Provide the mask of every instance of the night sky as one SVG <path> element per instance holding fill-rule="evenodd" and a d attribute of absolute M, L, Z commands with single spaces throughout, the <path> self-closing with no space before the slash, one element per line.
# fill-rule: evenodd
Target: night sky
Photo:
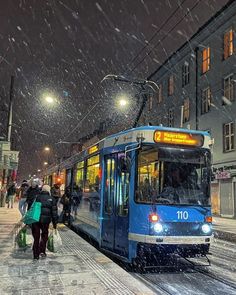
<path fill-rule="evenodd" d="M 11 75 L 15 75 L 14 96 L 14 109 L 13 120 L 14 126 L 12 134 L 13 148 L 20 151 L 19 178 L 24 178 L 42 168 L 43 162 L 48 159 L 43 150 L 44 145 L 50 145 L 59 158 L 67 151 L 65 145 L 55 144 L 61 140 L 68 141 L 76 141 L 81 137 L 97 128 L 98 122 L 107 118 L 117 111 L 114 102 L 116 95 L 123 92 L 127 93 L 132 97 L 136 91 L 127 85 L 108 83 L 100 84 L 103 77 L 108 74 L 124 74 L 128 77 L 145 78 L 155 70 L 164 60 L 190 37 L 214 14 L 225 4 L 228 0 L 178 0 L 100 0 L 96 1 L 88 0 L 0 0 L 0 136 L 6 136 L 7 105 L 9 98 L 10 79 Z M 133 107 L 129 113 L 119 114 L 119 118 L 126 121 L 129 128 L 135 111 Z M 47 93 L 58 99 L 54 107 L 46 105 L 43 98 Z M 176 12 L 150 43 L 147 43 L 153 35 L 176 9 L 180 6 Z M 187 12 L 191 11 L 171 33 L 167 34 Z M 151 53 L 143 60 L 144 55 L 151 49 Z M 69 133 L 78 125 L 77 129 L 71 134 Z"/>

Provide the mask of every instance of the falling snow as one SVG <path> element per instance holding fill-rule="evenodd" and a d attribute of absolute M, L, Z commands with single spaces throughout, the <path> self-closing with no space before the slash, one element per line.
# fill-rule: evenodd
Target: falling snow
<path fill-rule="evenodd" d="M 123 123 L 122 128 L 129 128 L 132 124 L 137 110 L 136 99 L 132 108 L 123 113 L 115 106 L 115 99 L 119 93 L 125 93 L 134 98 L 137 93 L 137 87 L 116 83 L 101 83 L 102 78 L 108 74 L 122 74 L 126 76 L 144 79 L 158 67 L 163 61 L 189 38 L 212 15 L 225 4 L 227 0 L 201 1 L 191 13 L 169 34 L 168 30 L 195 4 L 195 0 L 190 0 L 180 6 L 175 16 L 161 29 L 159 29 L 178 6 L 179 1 L 134 0 L 130 1 L 100 0 L 100 2 L 71 0 L 49 1 L 29 1 L 15 0 L 13 1 L 1 1 L 0 52 L 1 77 L 0 96 L 0 110 L 8 106 L 10 77 L 15 76 L 14 94 L 13 133 L 13 147 L 21 152 L 20 163 L 20 178 L 28 175 L 29 171 L 41 165 L 45 156 L 42 152 L 42 147 L 46 144 L 51 145 L 58 157 L 64 156 L 68 151 L 68 146 L 55 144 L 66 137 L 68 141 L 76 141 L 81 137 L 98 128 L 99 122 L 110 119 L 111 127 Z M 7 113 L 0 111 L 0 136 L 6 136 L 6 127 Z M 44 98 L 46 94 L 55 98 L 55 104 L 51 107 L 45 104 Z M 223 98 L 226 105 L 232 103 Z M 194 52 L 191 57 L 195 58 Z"/>

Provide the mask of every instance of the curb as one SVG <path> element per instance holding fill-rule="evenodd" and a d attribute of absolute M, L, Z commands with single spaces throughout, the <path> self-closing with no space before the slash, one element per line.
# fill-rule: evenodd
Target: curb
<path fill-rule="evenodd" d="M 220 239 L 236 243 L 236 234 L 234 233 L 227 232 L 219 230 L 215 230 L 213 229 L 214 234 L 214 238 L 219 239 Z"/>

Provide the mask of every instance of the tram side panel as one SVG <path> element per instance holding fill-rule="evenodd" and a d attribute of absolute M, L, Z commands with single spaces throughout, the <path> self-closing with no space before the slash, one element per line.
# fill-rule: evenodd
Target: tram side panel
<path fill-rule="evenodd" d="M 86 172 L 84 176 L 82 173 L 81 183 L 84 183 L 83 187 L 83 191 L 81 199 L 77 210 L 77 214 L 75 214 L 75 211 L 72 212 L 74 218 L 73 225 L 78 228 L 89 236 L 95 240 L 100 244 L 100 219 L 101 197 L 101 177 L 99 173 L 101 165 L 99 161 L 97 161 L 98 157 L 96 155 L 96 159 L 89 162 L 93 163 L 88 167 L 86 161 L 86 169 L 80 165 L 81 169 Z M 74 175 L 76 176 L 76 172 L 74 170 Z M 75 183 L 77 178 L 75 176 Z M 80 183 L 76 183 L 78 185 Z"/>

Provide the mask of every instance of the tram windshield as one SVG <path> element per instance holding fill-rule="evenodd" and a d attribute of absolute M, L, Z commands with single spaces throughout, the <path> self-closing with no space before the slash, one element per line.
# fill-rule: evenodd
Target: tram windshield
<path fill-rule="evenodd" d="M 137 183 L 135 195 L 136 202 L 143 203 L 195 205 L 209 205 L 210 199 L 210 175 L 211 171 L 210 166 L 210 151 L 203 149 L 188 149 L 166 148 L 156 148 L 148 146 L 144 146 L 138 153 L 138 164 Z"/>

